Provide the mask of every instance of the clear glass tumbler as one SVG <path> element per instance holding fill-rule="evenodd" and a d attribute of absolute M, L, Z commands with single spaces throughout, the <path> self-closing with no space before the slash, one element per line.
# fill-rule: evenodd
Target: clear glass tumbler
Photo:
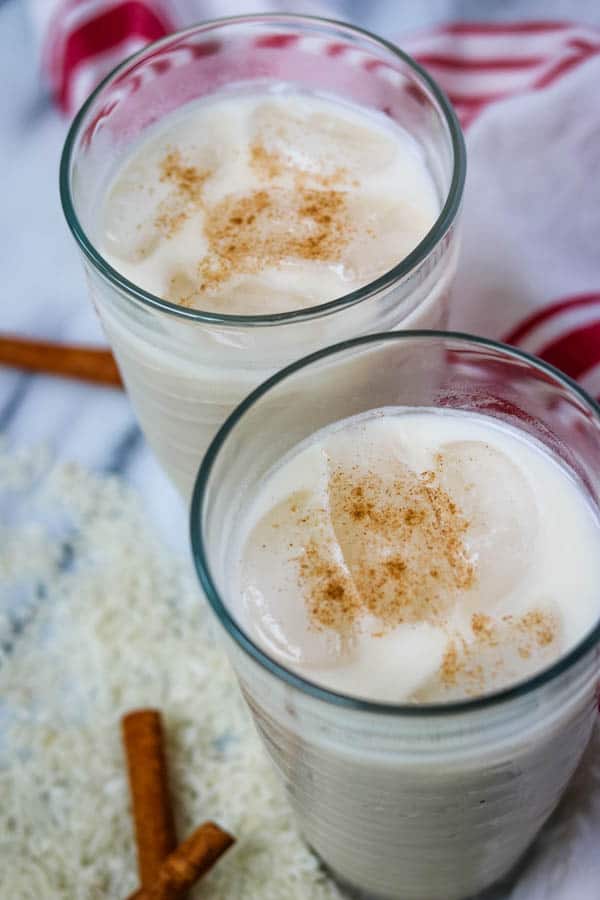
<path fill-rule="evenodd" d="M 600 506 L 600 407 L 573 382 L 540 361 L 503 345 L 460 334 L 416 331 L 370 336 L 342 343 L 301 360 L 268 380 L 239 406 L 218 433 L 200 467 L 192 503 L 191 536 L 197 572 L 211 606 L 224 631 L 228 652 L 264 743 L 283 780 L 306 841 L 339 879 L 372 895 L 399 900 L 458 900 L 472 895 L 504 876 L 517 862 L 557 804 L 587 744 L 596 715 L 600 625 L 549 668 L 501 692 L 459 702 L 416 706 L 366 702 L 319 687 L 278 664 L 247 636 L 236 621 L 230 574 L 234 549 L 239 547 L 239 528 L 267 473 L 288 451 L 318 429 L 373 408 L 392 406 L 452 408 L 483 412 L 532 435 L 574 472 L 595 509 Z"/>
<path fill-rule="evenodd" d="M 92 94 L 73 122 L 63 151 L 60 179 L 62 202 L 67 221 L 82 252 L 91 295 L 117 359 L 127 389 L 149 443 L 184 496 L 190 496 L 198 460 L 224 419 L 251 389 L 283 365 L 332 342 L 376 331 L 408 327 L 443 327 L 447 317 L 448 295 L 457 255 L 457 223 L 465 172 L 465 153 L 462 133 L 449 103 L 430 76 L 398 48 L 370 34 L 342 23 L 290 15 L 255 15 L 204 23 L 156 42 L 121 65 Z M 274 81 L 288 83 L 307 91 L 325 92 L 370 109 L 382 110 L 407 130 L 422 148 L 439 195 L 439 217 L 421 243 L 391 270 L 363 288 L 319 306 L 285 314 L 242 316 L 213 314 L 174 305 L 135 286 L 107 263 L 96 245 L 102 197 L 118 163 L 158 120 L 189 103 L 240 82 L 255 82 L 258 87 Z"/>

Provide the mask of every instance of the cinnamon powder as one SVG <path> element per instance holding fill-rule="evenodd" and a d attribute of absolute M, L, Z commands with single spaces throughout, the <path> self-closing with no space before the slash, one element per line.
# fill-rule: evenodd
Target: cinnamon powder
<path fill-rule="evenodd" d="M 176 272 L 171 279 L 169 298 L 183 305 L 192 305 L 203 292 L 217 290 L 235 275 L 251 275 L 298 260 L 332 263 L 338 262 L 354 234 L 344 169 L 325 175 L 304 172 L 288 159 L 256 143 L 250 148 L 249 163 L 259 184 L 243 194 L 230 194 L 211 205 L 204 198 L 204 186 L 213 173 L 184 162 L 179 149 L 170 150 L 160 162 L 160 181 L 171 186 L 170 194 L 159 206 L 154 222 L 155 229 L 164 238 L 169 239 L 175 236 L 192 215 L 202 213 L 202 229 L 198 242 L 203 248 L 194 271 Z"/>
<path fill-rule="evenodd" d="M 172 185 L 171 195 L 159 205 L 158 213 L 154 221 L 155 227 L 162 236 L 168 239 L 174 236 L 193 213 L 202 207 L 204 182 L 213 174 L 207 169 L 200 169 L 195 166 L 184 164 L 180 151 L 175 149 L 168 152 L 161 162 L 160 167 L 160 181 Z"/>
<path fill-rule="evenodd" d="M 332 568 L 331 555 L 313 542 L 306 547 L 299 561 L 300 579 L 313 626 L 349 631 L 366 612 L 377 618 L 386 631 L 404 622 L 421 622 L 442 623 L 459 593 L 472 587 L 476 579 L 475 569 L 468 557 L 464 542 L 468 522 L 443 488 L 426 473 L 422 476 L 403 468 L 391 484 L 373 472 L 359 474 L 338 468 L 330 476 L 330 505 L 331 517 L 347 568 Z"/>
<path fill-rule="evenodd" d="M 535 649 L 544 650 L 559 639 L 559 623 L 549 611 L 537 609 L 519 616 L 507 616 L 497 619 L 482 613 L 474 613 L 471 617 L 472 640 L 468 642 L 463 639 L 451 639 L 442 661 L 439 674 L 441 683 L 448 688 L 456 685 L 460 675 L 460 681 L 467 693 L 474 694 L 484 692 L 486 685 L 486 680 L 502 671 L 506 664 L 503 648 L 514 647 L 520 658 L 524 660 L 529 659 Z M 484 656 L 486 661 L 485 667 L 480 663 Z"/>
<path fill-rule="evenodd" d="M 521 659 L 548 648 L 559 639 L 559 624 L 552 613 L 539 608 L 519 616 L 496 618 L 480 611 L 471 614 L 471 637 L 466 641 L 451 624 L 452 613 L 478 583 L 477 567 L 469 557 L 465 542 L 470 523 L 460 508 L 439 483 L 437 474 L 444 461 L 439 459 L 435 470 L 417 474 L 400 465 L 397 477 L 386 480 L 374 472 L 335 468 L 329 478 L 329 512 L 343 560 L 325 543 L 309 540 L 298 560 L 299 583 L 313 628 L 335 630 L 344 637 L 350 637 L 364 615 L 374 616 L 381 625 L 371 636 L 381 636 L 403 623 L 430 623 L 445 630 L 449 640 L 436 677 L 449 690 L 460 684 L 466 695 L 476 695 L 486 690 L 486 684 L 506 666 L 504 648 L 514 647 Z M 297 524 L 316 525 L 312 518 L 304 516 Z"/>
<path fill-rule="evenodd" d="M 336 189 L 293 188 L 281 186 L 273 186 L 259 189 L 241 196 L 228 196 L 213 207 L 205 210 L 204 231 L 209 247 L 208 252 L 198 265 L 199 291 L 218 286 L 235 274 L 255 274 L 268 267 L 276 267 L 288 260 L 338 261 L 351 235 L 352 225 L 348 212 L 346 194 Z"/>
<path fill-rule="evenodd" d="M 211 174 L 210 170 L 200 169 L 192 165 L 184 165 L 179 149 L 175 149 L 166 154 L 160 165 L 162 182 L 169 182 L 175 187 L 178 194 L 187 201 L 197 203 L 201 201 L 204 182 Z"/>

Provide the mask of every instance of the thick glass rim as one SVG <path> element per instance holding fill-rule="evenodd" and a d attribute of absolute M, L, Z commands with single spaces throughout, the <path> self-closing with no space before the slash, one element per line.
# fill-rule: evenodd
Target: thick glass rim
<path fill-rule="evenodd" d="M 419 265 L 440 242 L 456 218 L 461 203 L 466 171 L 466 152 L 463 134 L 453 108 L 442 89 L 423 67 L 394 44 L 362 28 L 334 19 L 296 14 L 280 14 L 274 13 L 221 17 L 174 32 L 150 44 L 130 56 L 111 71 L 89 96 L 76 115 L 67 134 L 60 161 L 59 185 L 62 208 L 68 225 L 81 250 L 100 274 L 131 299 L 158 310 L 184 319 L 228 326 L 267 326 L 310 320 L 344 309 L 367 299 L 405 277 Z M 452 178 L 445 202 L 434 224 L 417 246 L 394 267 L 363 287 L 323 304 L 288 312 L 264 315 L 230 315 L 186 308 L 168 301 L 143 289 L 125 277 L 107 262 L 87 234 L 78 217 L 71 191 L 71 167 L 79 135 L 89 110 L 97 99 L 127 68 L 158 48 L 191 35 L 215 30 L 223 26 L 242 24 L 268 24 L 285 26 L 302 25 L 329 26 L 351 35 L 356 35 L 382 48 L 406 64 L 426 86 L 438 104 L 450 134 L 453 156 Z"/>
<path fill-rule="evenodd" d="M 483 710 L 520 698 L 550 683 L 570 669 L 600 642 L 600 619 L 591 631 L 557 661 L 530 677 L 501 690 L 470 699 L 449 702 L 414 705 L 371 701 L 358 698 L 332 690 L 312 682 L 272 659 L 238 625 L 222 599 L 209 567 L 202 531 L 202 519 L 210 476 L 220 451 L 230 434 L 248 411 L 265 395 L 278 385 L 314 363 L 348 350 L 370 344 L 400 342 L 410 340 L 445 340 L 491 349 L 525 363 L 556 381 L 578 397 L 600 424 L 600 405 L 578 384 L 555 367 L 526 352 L 497 341 L 464 333 L 422 329 L 373 334 L 344 341 L 306 356 L 281 370 L 265 381 L 241 402 L 221 426 L 201 462 L 194 486 L 190 510 L 190 532 L 192 556 L 197 574 L 210 606 L 227 633 L 245 653 L 263 668 L 289 686 L 328 704 L 366 713 L 416 718 L 439 717 Z"/>

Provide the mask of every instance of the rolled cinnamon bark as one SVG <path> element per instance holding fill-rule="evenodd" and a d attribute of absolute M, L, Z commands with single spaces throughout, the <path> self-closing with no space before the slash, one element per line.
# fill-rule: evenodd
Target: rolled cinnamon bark
<path fill-rule="evenodd" d="M 177 845 L 176 833 L 169 790 L 166 758 L 163 743 L 163 732 L 160 712 L 150 709 L 139 709 L 131 712 L 122 718 L 122 732 L 127 762 L 136 840 L 139 877 L 143 888 L 149 888 L 157 884 L 164 861 Z"/>
<path fill-rule="evenodd" d="M 130 896 L 127 900 L 179 900 L 187 890 L 213 866 L 227 849 L 234 843 L 235 839 L 213 822 L 205 822 L 165 860 L 154 884 L 149 887 L 144 886 Z"/>
<path fill-rule="evenodd" d="M 110 386 L 122 387 L 122 381 L 112 353 L 107 349 L 63 344 L 23 338 L 11 335 L 0 336 L 0 364 L 33 372 L 69 377 Z"/>

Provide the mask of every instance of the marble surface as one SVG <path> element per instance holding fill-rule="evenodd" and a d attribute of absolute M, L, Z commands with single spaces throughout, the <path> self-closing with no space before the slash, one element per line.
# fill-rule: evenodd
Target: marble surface
<path fill-rule="evenodd" d="M 1 330 L 65 341 L 105 342 L 87 295 L 78 253 L 62 217 L 57 180 L 59 157 L 68 124 L 54 108 L 39 76 L 35 44 L 25 5 L 17 0 L 0 0 L 0 82 L 3 86 L 0 108 L 0 167 L 3 201 L 0 208 L 0 267 L 2 278 Z M 59 458 L 76 460 L 95 470 L 121 473 L 142 491 L 150 513 L 170 542 L 185 549 L 187 542 L 186 511 L 141 437 L 126 396 L 118 391 L 3 369 L 0 373 L 0 431 L 11 447 L 47 443 Z M 372 3 L 350 0 L 329 4 L 341 16 L 391 36 L 451 18 L 567 18 L 600 23 L 600 8 L 595 0 L 577 2 L 530 0 L 526 3 L 470 0 L 430 0 L 417 4 L 398 4 L 393 0 Z M 228 3 L 229 13 L 236 5 Z"/>

